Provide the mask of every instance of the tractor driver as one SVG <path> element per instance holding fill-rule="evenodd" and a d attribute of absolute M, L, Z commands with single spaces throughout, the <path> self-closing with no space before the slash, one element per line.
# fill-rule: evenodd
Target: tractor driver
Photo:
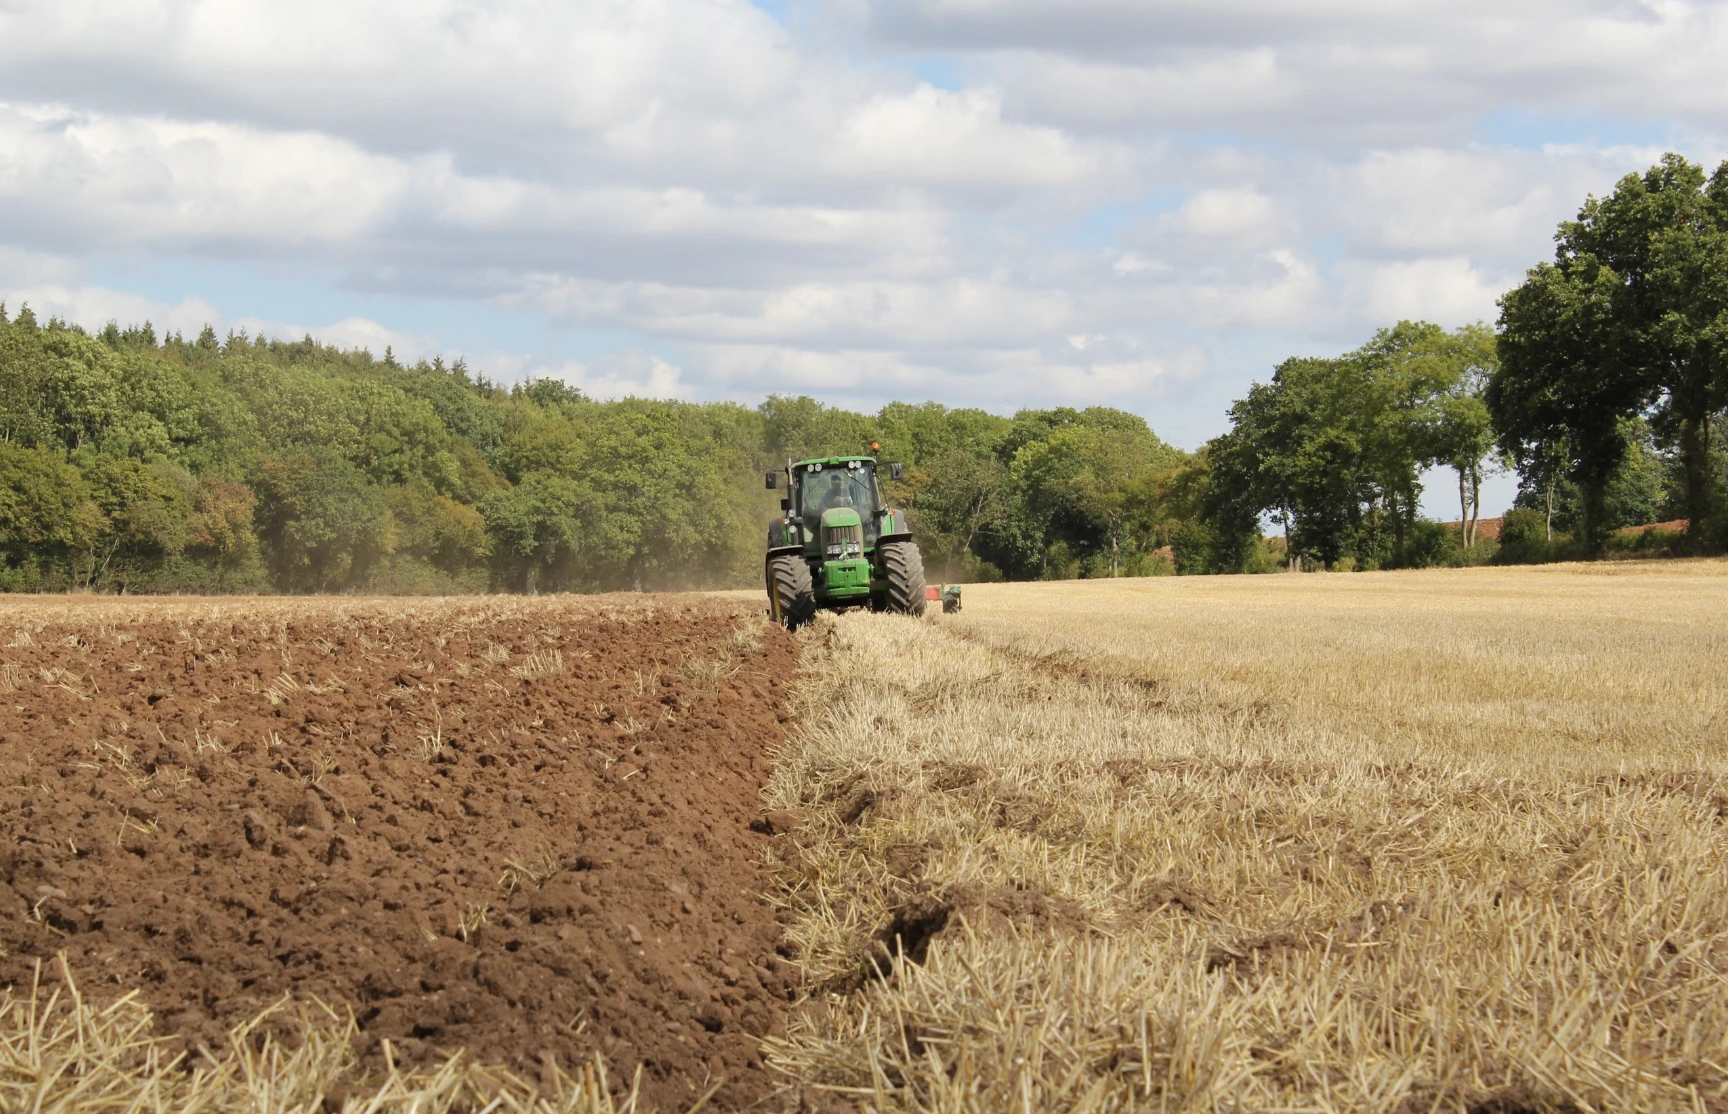
<path fill-rule="evenodd" d="M 824 511 L 838 507 L 856 508 L 850 485 L 845 482 L 846 478 L 845 474 L 839 471 L 831 471 L 828 489 L 824 494 L 821 509 Z"/>

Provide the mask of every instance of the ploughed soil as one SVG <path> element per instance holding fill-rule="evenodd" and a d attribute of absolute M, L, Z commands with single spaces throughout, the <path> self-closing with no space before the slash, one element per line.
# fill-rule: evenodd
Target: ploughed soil
<path fill-rule="evenodd" d="M 570 1071 L 600 1052 L 624 1086 L 640 1064 L 646 1105 L 681 1111 L 723 1079 L 711 1103 L 729 1109 L 776 1104 L 757 1041 L 776 1030 L 797 987 L 766 892 L 760 795 L 786 716 L 782 694 L 794 666 L 794 642 L 745 605 L 687 597 L 605 597 L 583 600 L 22 601 L 0 604 L 0 981 L 27 990 L 37 962 L 62 952 L 87 998 L 141 989 L 161 1031 L 216 1050 L 230 1028 L 289 994 L 353 1009 L 367 1062 L 380 1065 L 386 1038 L 397 1063 L 435 1063 L 456 1049 L 535 1079 L 551 1060 Z"/>

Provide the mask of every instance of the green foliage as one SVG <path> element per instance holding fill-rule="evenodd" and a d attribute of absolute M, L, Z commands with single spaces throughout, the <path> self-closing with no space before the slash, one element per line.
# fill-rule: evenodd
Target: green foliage
<path fill-rule="evenodd" d="M 1630 443 L 1621 426 L 1628 420 L 1646 417 L 1673 454 L 1681 516 L 1690 519 L 1692 548 L 1719 547 L 1728 537 L 1723 471 L 1713 428 L 1728 402 L 1728 190 L 1728 161 L 1707 182 L 1702 169 L 1671 153 L 1642 175 L 1626 175 L 1607 198 L 1588 198 L 1575 220 L 1560 225 L 1554 263 L 1540 265 L 1501 300 L 1500 343 L 1503 363 L 1485 395 L 1502 444 L 1518 461 L 1526 485 L 1552 500 L 1562 479 L 1577 488 L 1577 531 L 1586 553 L 1602 553 L 1615 524 L 1614 499 L 1644 498 L 1652 487 L 1645 476 L 1641 495 L 1629 495 L 1624 484 L 1635 481 L 1620 468 Z"/>
<path fill-rule="evenodd" d="M 750 460 L 742 454 L 725 470 L 703 448 L 711 443 L 700 412 L 673 404 L 635 402 L 609 420 L 590 423 L 585 431 L 591 450 L 579 475 L 594 494 L 591 524 L 583 547 L 584 587 L 650 588 L 699 587 L 738 582 L 761 561 L 761 549 L 748 499 L 761 487 L 727 479 L 747 471 Z"/>
<path fill-rule="evenodd" d="M 1473 324 L 1436 340 L 1432 356 L 1446 365 L 1440 374 L 1443 384 L 1432 404 L 1433 459 L 1454 469 L 1459 482 L 1460 522 L 1464 524 L 1464 541 L 1473 541 L 1475 525 L 1481 514 L 1480 493 L 1485 470 L 1495 448 L 1491 416 L 1483 394 L 1498 364 L 1496 337 L 1485 325 Z"/>
<path fill-rule="evenodd" d="M 1018 506 L 1009 469 L 992 453 L 978 453 L 950 445 L 933 456 L 921 459 L 908 471 L 902 500 L 910 505 L 913 528 L 918 537 L 927 570 L 940 579 L 990 579 L 996 568 L 977 555 L 977 545 L 986 537 L 999 535 L 1011 527 Z"/>
<path fill-rule="evenodd" d="M 1454 531 L 1439 523 L 1428 521 L 1417 521 L 1412 524 L 1406 540 L 1401 564 L 1408 568 L 1456 567 L 1465 564 L 1465 554 L 1459 535 Z"/>
<path fill-rule="evenodd" d="M 1533 268 L 1524 284 L 1502 297 L 1500 349 L 1503 366 L 1490 382 L 1485 397 L 1503 443 L 1527 473 L 1539 465 L 1545 454 L 1555 454 L 1567 477 L 1583 489 L 1581 534 L 1587 546 L 1597 548 L 1607 529 L 1604 504 L 1607 480 L 1626 452 L 1619 419 L 1637 412 L 1648 400 L 1648 387 L 1622 359 L 1613 304 L 1620 289 L 1620 277 L 1589 255 Z"/>
<path fill-rule="evenodd" d="M 12 590 L 67 586 L 72 580 L 74 563 L 85 569 L 93 546 L 106 523 L 82 474 L 53 451 L 0 443 L 0 587 Z"/>
<path fill-rule="evenodd" d="M 452 577 L 459 577 L 467 570 L 481 566 L 492 553 L 486 519 L 480 511 L 439 493 L 422 479 L 387 489 L 386 498 L 394 531 L 392 551 L 399 556 L 410 557 Z"/>
<path fill-rule="evenodd" d="M 867 452 L 871 441 L 878 440 L 875 422 L 863 415 L 828 407 L 810 397 L 776 396 L 768 397 L 760 408 L 764 420 L 766 445 L 770 459 L 802 459 Z"/>
<path fill-rule="evenodd" d="M 1150 574 L 1152 554 L 1169 543 L 1171 524 L 1160 480 L 1185 462 L 1188 456 L 1161 441 L 1137 415 L 1098 406 L 1083 411 L 1066 408 L 1020 411 L 1010 423 L 984 423 L 962 410 L 974 455 L 989 450 L 995 462 L 964 470 L 953 460 L 954 474 L 934 483 L 922 506 L 934 506 L 943 521 L 962 524 L 976 555 L 1011 578 L 1137 575 Z M 968 452 L 963 438 L 950 454 Z"/>
<path fill-rule="evenodd" d="M 1289 360 L 1232 411 L 1237 427 L 1196 455 L 1167 446 L 1138 416 L 1110 408 L 1025 410 L 1009 418 L 932 403 L 894 403 L 869 416 L 801 397 L 772 396 L 757 408 L 630 399 L 600 403 L 553 379 L 502 389 L 456 363 L 378 360 L 365 352 L 202 331 L 194 342 L 113 324 L 95 335 L 23 312 L 0 324 L 0 561 L 4 587 L 214 591 L 523 591 L 746 586 L 759 580 L 763 526 L 776 512 L 778 493 L 762 491 L 761 473 L 791 458 L 857 453 L 879 440 L 882 460 L 905 464 L 904 479 L 881 478 L 885 497 L 908 512 L 931 569 L 946 580 L 1278 571 L 1292 564 L 1366 568 L 1455 561 L 1445 539 L 1414 520 L 1420 468 L 1444 463 L 1473 485 L 1486 455 L 1480 385 L 1494 364 L 1487 332 L 1402 323 L 1338 360 Z M 1290 529 L 1291 547 L 1260 535 L 1266 513 Z"/>
<path fill-rule="evenodd" d="M 1503 563 L 1538 563 L 1552 559 L 1557 549 L 1558 538 L 1551 539 L 1546 514 L 1531 508 L 1516 508 L 1507 512 L 1502 521 L 1499 539 L 1498 560 Z"/>
<path fill-rule="evenodd" d="M 1026 411 L 1009 418 L 932 403 L 894 403 L 869 416 L 800 397 L 770 397 L 758 408 L 634 400 L 600 403 L 556 380 L 538 379 L 504 391 L 458 363 L 381 361 L 364 352 L 202 331 L 193 342 L 112 323 L 94 337 L 56 320 L 42 325 L 27 308 L 0 323 L 0 578 L 0 587 L 215 591 L 517 591 L 746 586 L 759 578 L 763 524 L 776 513 L 777 493 L 763 492 L 760 475 L 786 459 L 863 452 L 880 440 L 882 459 L 906 465 L 904 480 L 882 479 L 886 497 L 907 510 L 934 569 L 947 579 L 1156 574 L 1219 567 L 1213 556 L 1198 564 L 1177 547 L 1191 516 L 1193 459 L 1159 440 L 1139 417 L 1107 408 Z"/>
<path fill-rule="evenodd" d="M 186 549 L 195 482 L 187 471 L 167 462 L 148 464 L 136 459 L 101 454 L 81 468 L 93 500 L 102 513 L 102 525 L 93 541 L 87 579 L 94 586 L 124 589 L 149 576 L 151 570 L 165 558 L 177 557 Z"/>
<path fill-rule="evenodd" d="M 1157 528 L 1160 519 L 1155 478 L 1181 463 L 1181 454 L 1161 442 L 1139 418 L 1114 411 L 1091 410 L 1072 421 L 1048 426 L 1044 437 L 1020 445 L 1009 469 L 1032 521 L 1041 525 L 1047 535 L 1076 553 L 1091 557 L 1085 563 L 1091 575 L 1119 575 L 1124 567 L 1164 541 Z"/>
<path fill-rule="evenodd" d="M 276 581 L 289 591 L 328 591 L 360 586 L 370 565 L 390 550 L 388 503 L 382 490 L 368 481 L 366 474 L 334 449 L 320 447 L 261 462 L 252 477 L 252 486 L 259 496 L 255 517 L 260 540 L 265 544 Z"/>
<path fill-rule="evenodd" d="M 1457 470 L 1468 494 L 1477 491 L 1490 442 L 1479 391 L 1494 362 L 1493 343 L 1480 325 L 1449 332 L 1427 323 L 1402 322 L 1377 334 L 1363 347 L 1335 359 L 1295 358 L 1280 364 L 1269 383 L 1255 385 L 1229 411 L 1233 429 L 1206 446 L 1206 475 L 1188 481 L 1195 491 L 1187 498 L 1210 531 L 1208 567 L 1218 572 L 1245 568 L 1254 560 L 1263 516 L 1289 532 L 1287 560 L 1326 567 L 1372 568 L 1427 564 L 1440 560 L 1432 532 L 1417 534 L 1422 470 L 1444 464 Z M 1191 532 L 1189 562 L 1200 560 Z"/>
<path fill-rule="evenodd" d="M 480 505 L 491 547 L 500 559 L 501 567 L 519 578 L 521 590 L 532 593 L 537 590 L 542 576 L 566 566 L 574 557 L 581 539 L 581 521 L 588 498 L 575 482 L 554 472 L 533 472 L 523 477 L 515 487 L 490 493 Z"/>
<path fill-rule="evenodd" d="M 1647 558 L 1680 556 L 1688 552 L 1687 537 L 1682 531 L 1657 528 L 1641 530 L 1628 530 L 1619 532 L 1609 538 L 1607 548 L 1608 555 L 1616 557 Z"/>
<path fill-rule="evenodd" d="M 209 574 L 210 590 L 234 590 L 263 587 L 263 574 L 254 524 L 257 496 L 249 486 L 210 473 L 200 478 L 191 495 L 191 513 L 188 518 L 187 551 L 200 558 Z"/>

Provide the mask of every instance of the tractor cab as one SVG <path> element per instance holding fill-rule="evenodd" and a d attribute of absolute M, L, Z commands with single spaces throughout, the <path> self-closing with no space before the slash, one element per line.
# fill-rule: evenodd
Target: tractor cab
<path fill-rule="evenodd" d="M 868 456 L 813 459 L 789 463 L 785 473 L 771 472 L 766 476 L 769 489 L 776 489 L 783 474 L 789 480 L 789 495 L 782 500 L 781 538 L 771 538 L 771 549 L 799 545 L 812 560 L 861 558 L 872 552 L 883 535 L 905 533 L 904 515 L 885 506 L 877 481 L 877 460 Z M 895 479 L 902 475 L 902 465 L 892 463 L 889 470 Z"/>
<path fill-rule="evenodd" d="M 922 611 L 922 598 L 913 603 L 909 595 L 914 577 L 922 594 L 922 571 L 904 514 L 885 506 L 877 481 L 878 462 L 874 456 L 840 456 L 789 462 L 784 472 L 774 471 L 766 474 L 766 487 L 777 490 L 784 475 L 789 491 L 781 501 L 782 515 L 770 526 L 765 570 L 774 617 L 795 627 L 818 607 L 868 606 L 879 609 Z M 902 465 L 889 464 L 891 477 L 901 478 Z"/>
<path fill-rule="evenodd" d="M 862 556 L 866 546 L 872 548 L 880 532 L 880 520 L 884 511 L 875 475 L 876 462 L 868 457 L 796 463 L 791 470 L 793 490 L 790 501 L 811 537 L 809 541 L 820 543 L 823 556 L 839 556 L 838 546 L 851 545 L 854 556 Z M 832 538 L 827 535 L 830 530 L 837 531 Z"/>

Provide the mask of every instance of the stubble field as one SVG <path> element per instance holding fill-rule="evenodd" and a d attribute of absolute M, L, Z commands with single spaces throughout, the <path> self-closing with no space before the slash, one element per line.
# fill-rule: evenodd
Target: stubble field
<path fill-rule="evenodd" d="M 770 1046 L 775 1064 L 869 1107 L 928 1110 L 1728 1110 L 1728 780 L 1728 563 L 1699 562 L 1450 572 L 1173 579 L 967 588 L 965 613 L 922 625 L 857 615 L 823 627 L 807 646 L 796 736 L 774 774 L 773 803 L 811 810 L 800 851 L 786 861 L 786 896 L 809 987 L 831 991 Z"/>
<path fill-rule="evenodd" d="M 62 1111 L 605 1111 L 635 1109 L 1402 1111 L 1728 1110 L 1727 561 L 1519 569 L 969 586 L 961 616 L 828 616 L 794 638 L 763 625 L 756 596 L 534 601 L 12 601 L 1 616 L 2 966 L 15 991 L 0 1011 L 0 1106 Z M 33 997 L 34 958 L 62 954 L 84 997 L 70 1004 L 56 958 Z M 297 1003 L 247 1024 L 285 992 Z"/>

